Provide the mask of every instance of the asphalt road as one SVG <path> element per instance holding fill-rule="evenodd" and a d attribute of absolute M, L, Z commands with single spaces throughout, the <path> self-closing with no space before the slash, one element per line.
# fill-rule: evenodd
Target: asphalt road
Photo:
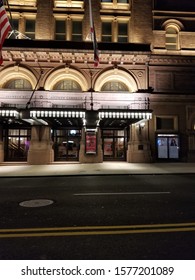
<path fill-rule="evenodd" d="M 106 259 L 195 259 L 195 175 L 183 175 L 139 175 L 85 176 L 14 178 L 0 178 L 0 259 Z"/>

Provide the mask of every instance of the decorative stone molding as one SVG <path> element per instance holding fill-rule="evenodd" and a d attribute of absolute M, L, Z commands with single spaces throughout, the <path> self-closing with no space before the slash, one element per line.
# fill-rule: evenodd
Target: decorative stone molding
<path fill-rule="evenodd" d="M 102 86 L 108 81 L 117 80 L 124 83 L 128 88 L 129 90 L 129 92 L 136 92 L 138 89 L 137 83 L 131 74 L 124 71 L 116 68 L 116 69 L 113 70 L 113 69 L 107 71 L 103 73 L 97 78 L 95 82 L 94 89 L 96 91 L 101 91 Z"/>
<path fill-rule="evenodd" d="M 52 72 L 47 78 L 44 86 L 46 91 L 47 90 L 52 90 L 55 84 L 61 80 L 68 79 L 74 80 L 74 81 L 78 82 L 82 89 L 82 91 L 87 91 L 89 87 L 86 79 L 81 72 L 78 71 L 74 69 L 67 67 L 65 67 Z"/>
<path fill-rule="evenodd" d="M 25 79 L 29 81 L 34 89 L 37 83 L 37 80 L 33 73 L 29 70 L 23 67 L 19 66 L 13 66 L 15 67 L 10 67 L 3 69 L 0 73 L 0 88 L 3 88 L 4 84 L 8 81 L 14 79 Z"/>

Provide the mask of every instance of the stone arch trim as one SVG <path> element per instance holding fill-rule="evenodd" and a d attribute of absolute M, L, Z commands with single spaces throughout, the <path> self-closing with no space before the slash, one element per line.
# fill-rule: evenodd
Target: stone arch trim
<path fill-rule="evenodd" d="M 184 30 L 184 25 L 179 21 L 175 19 L 168 19 L 170 20 L 166 20 L 162 25 L 162 28 L 166 30 L 168 27 L 172 27 L 176 29 L 177 31 L 178 32 Z"/>
<path fill-rule="evenodd" d="M 31 71 L 24 67 L 18 66 L 11 66 L 13 67 L 8 67 L 4 69 L 0 72 L 0 88 L 3 88 L 6 83 L 11 80 L 16 79 L 25 79 L 29 81 L 31 83 L 32 87 L 32 88 L 36 88 L 35 87 L 37 83 L 37 79 L 33 73 Z"/>
<path fill-rule="evenodd" d="M 111 69 L 113 70 L 108 70 L 101 74 L 99 76 L 96 80 L 94 86 L 94 90 L 97 91 L 101 91 L 102 86 L 107 82 L 114 80 L 120 81 L 124 83 L 128 88 L 129 92 L 135 92 L 139 89 L 138 88 L 136 81 L 133 76 L 129 73 L 123 70 L 119 69 Z"/>
<path fill-rule="evenodd" d="M 45 81 L 44 88 L 46 90 L 52 90 L 55 84 L 60 81 L 66 79 L 71 79 L 77 82 L 81 87 L 82 91 L 87 91 L 88 89 L 88 84 L 86 79 L 82 73 L 77 70 L 71 68 L 65 67 L 67 68 L 62 68 L 54 71 L 47 77 Z"/>

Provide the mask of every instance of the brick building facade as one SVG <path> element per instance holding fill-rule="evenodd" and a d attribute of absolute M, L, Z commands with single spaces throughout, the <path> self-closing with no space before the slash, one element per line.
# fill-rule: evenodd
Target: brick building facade
<path fill-rule="evenodd" d="M 91 41 L 89 19 L 89 0 L 82 1 L 66 0 L 9 0 L 6 8 L 13 30 L 4 44 L 2 53 L 4 61 L 0 68 L 0 162 L 9 161 L 26 161 L 30 164 L 45 164 L 57 161 L 101 162 L 105 160 L 121 160 L 129 162 L 176 161 L 195 161 L 195 97 L 194 93 L 195 83 L 195 8 L 188 10 L 182 6 L 168 8 L 169 0 L 163 0 L 159 6 L 158 0 L 101 0 L 103 1 L 91 0 L 93 16 L 99 52 L 99 65 L 94 68 L 93 55 L 93 46 Z"/>

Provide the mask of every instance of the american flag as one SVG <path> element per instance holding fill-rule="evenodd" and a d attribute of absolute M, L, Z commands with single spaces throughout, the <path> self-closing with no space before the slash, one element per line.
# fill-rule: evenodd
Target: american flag
<path fill-rule="evenodd" d="M 90 24 L 90 31 L 92 39 L 94 52 L 94 66 L 96 66 L 97 67 L 99 63 L 99 53 L 97 43 L 95 31 L 93 19 L 92 10 L 91 0 L 89 0 L 89 8 Z"/>
<path fill-rule="evenodd" d="M 6 38 L 8 34 L 10 29 L 11 29 L 11 24 L 10 26 L 9 20 L 6 13 L 5 9 L 3 5 L 3 0 L 0 0 L 0 64 L 2 64 L 3 60 L 1 50 L 2 52 L 2 49 L 4 41 Z"/>

